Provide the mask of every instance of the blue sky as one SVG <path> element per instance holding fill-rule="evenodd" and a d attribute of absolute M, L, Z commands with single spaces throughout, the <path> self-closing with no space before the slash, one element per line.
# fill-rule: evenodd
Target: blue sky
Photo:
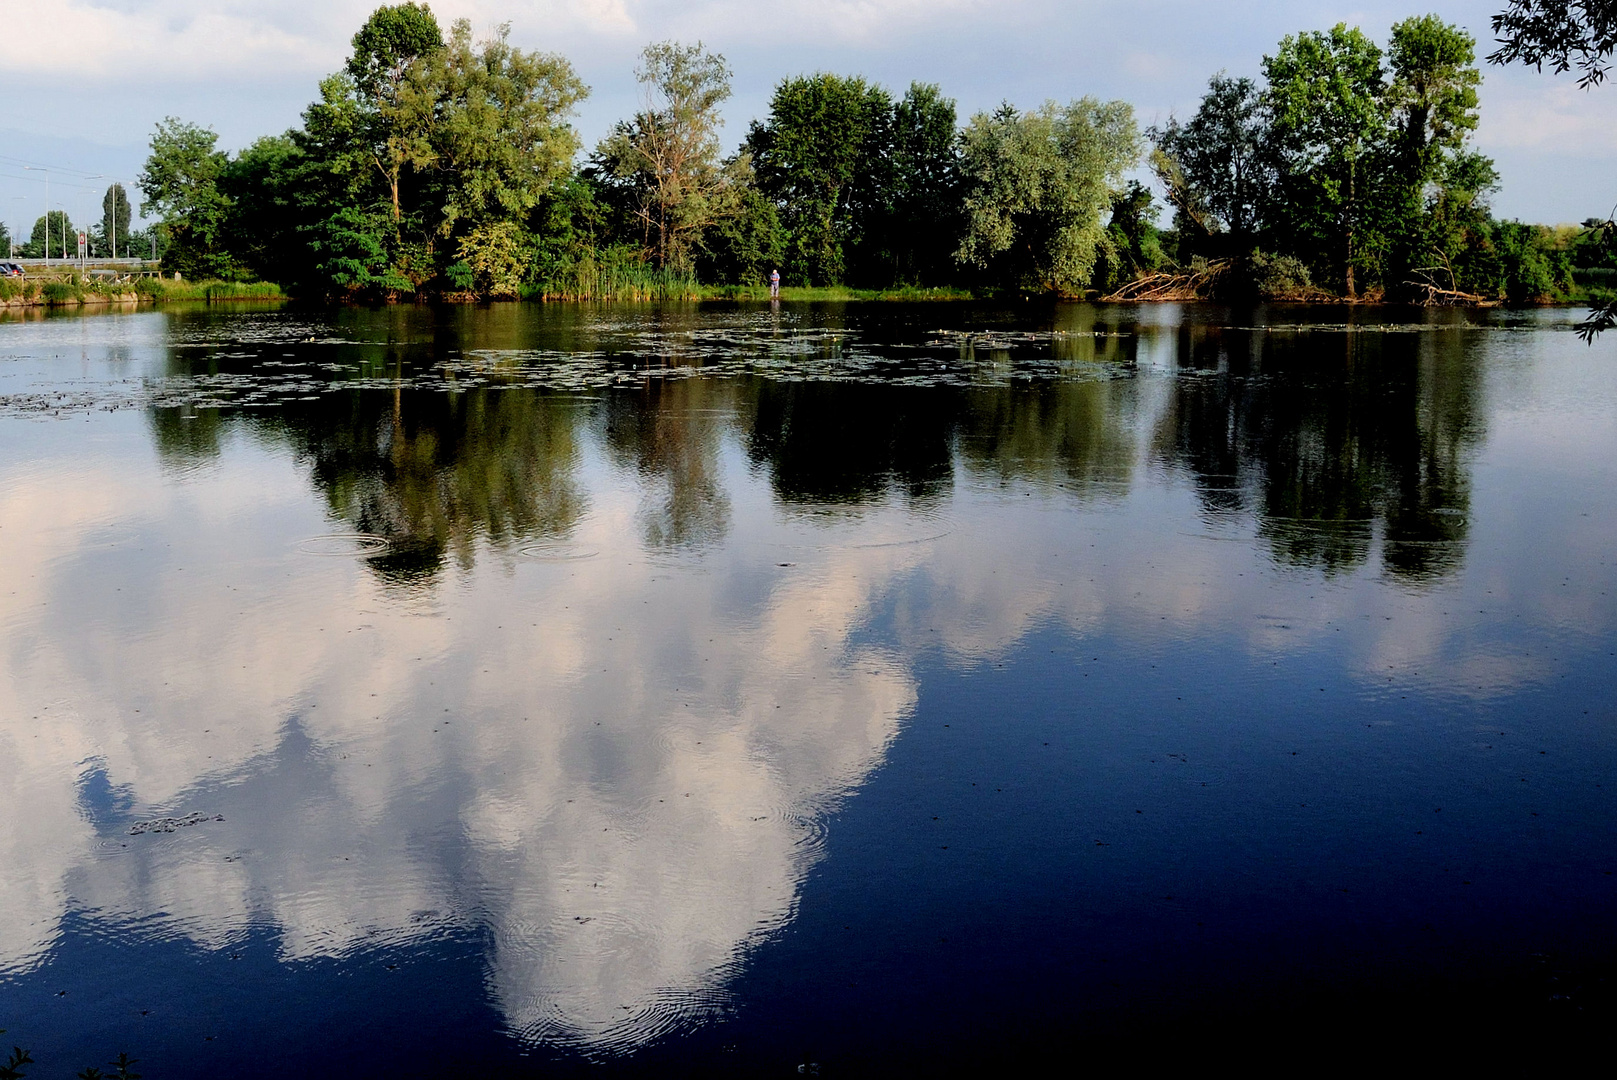
<path fill-rule="evenodd" d="M 1505 0 L 1476 3 L 1189 2 L 1172 0 L 481 0 L 440 0 L 432 5 L 443 23 L 464 15 L 480 30 L 508 21 L 514 45 L 565 54 L 593 90 L 576 120 L 587 146 L 635 105 L 635 55 L 649 40 L 699 40 L 727 57 L 736 73 L 725 141 L 739 143 L 749 121 L 763 114 L 771 89 L 782 77 L 820 70 L 863 75 L 900 91 L 912 80 L 935 82 L 959 102 L 962 117 L 1005 100 L 1023 107 L 1090 94 L 1130 101 L 1143 125 L 1192 110 L 1211 73 L 1257 74 L 1260 60 L 1284 34 L 1346 22 L 1383 41 L 1395 20 L 1431 11 L 1472 31 L 1483 54 L 1492 46 L 1487 21 Z M 212 126 L 231 150 L 294 124 L 321 76 L 342 65 L 350 38 L 376 3 L 364 0 L 5 0 L 5 35 L 0 40 L 0 93 L 9 106 L 0 118 L 0 219 L 28 228 L 44 207 L 43 173 L 22 170 L 23 163 L 53 165 L 51 199 L 77 221 L 96 216 L 105 179 L 83 174 L 134 177 L 154 123 L 167 114 Z M 1553 223 L 1605 213 L 1617 199 L 1617 86 L 1583 93 L 1569 77 L 1486 67 L 1478 147 L 1497 160 L 1505 181 L 1494 206 L 1505 215 Z"/>

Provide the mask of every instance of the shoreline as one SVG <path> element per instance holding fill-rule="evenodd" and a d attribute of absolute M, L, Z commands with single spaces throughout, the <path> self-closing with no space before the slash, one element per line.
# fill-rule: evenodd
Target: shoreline
<path fill-rule="evenodd" d="M 1584 291 L 1573 297 L 1513 305 L 1500 301 L 1429 303 L 1390 301 L 1378 293 L 1351 298 L 1316 294 L 1304 297 L 1255 297 L 1241 302 L 1198 297 L 1149 297 L 1129 298 L 1053 295 L 1011 297 L 974 294 L 967 290 L 944 288 L 859 289 L 840 287 L 783 287 L 777 300 L 789 303 L 961 303 L 1014 304 L 1044 302 L 1129 306 L 1172 304 L 1246 304 L 1333 308 L 1399 307 L 1482 311 L 1505 307 L 1521 309 L 1586 306 L 1596 301 Z M 72 308 L 142 307 L 178 302 L 304 302 L 272 283 L 188 282 L 147 277 L 134 284 L 0 279 L 0 313 Z M 680 296 L 585 297 L 535 294 L 517 297 L 475 298 L 464 294 L 430 299 L 336 300 L 317 306 L 459 306 L 514 303 L 759 303 L 771 301 L 766 286 L 711 286 Z"/>
<path fill-rule="evenodd" d="M 58 278 L 48 280 L 0 278 L 0 311 L 152 304 L 177 301 L 274 300 L 288 299 L 278 286 L 272 283 L 241 284 L 216 281 L 187 282 L 148 277 L 136 281 L 111 283 Z"/>

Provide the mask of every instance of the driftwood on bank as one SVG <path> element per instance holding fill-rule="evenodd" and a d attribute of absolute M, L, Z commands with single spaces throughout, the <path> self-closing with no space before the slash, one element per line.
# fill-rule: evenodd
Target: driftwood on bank
<path fill-rule="evenodd" d="M 1149 273 L 1126 283 L 1100 299 L 1105 302 L 1185 302 L 1214 299 L 1244 285 L 1268 301 L 1312 303 L 1375 303 L 1384 301 L 1386 295 L 1380 290 L 1370 290 L 1356 297 L 1335 296 L 1313 285 L 1297 284 L 1271 291 L 1255 283 L 1229 280 L 1239 260 L 1223 259 L 1199 264 L 1188 270 L 1166 270 Z M 1422 306 L 1454 306 L 1487 307 L 1500 305 L 1500 299 L 1459 289 L 1450 272 L 1447 288 L 1435 272 L 1447 267 L 1417 269 L 1420 278 L 1406 281 L 1397 292 L 1399 301 Z"/>
<path fill-rule="evenodd" d="M 1191 301 L 1208 298 L 1215 280 L 1229 271 L 1231 260 L 1218 260 L 1185 272 L 1158 271 L 1136 278 L 1101 299 L 1107 302 L 1132 301 Z"/>
<path fill-rule="evenodd" d="M 1496 306 L 1501 302 L 1496 298 L 1492 298 L 1451 288 L 1444 288 L 1431 282 L 1417 281 L 1405 282 L 1405 287 L 1409 292 L 1411 302 L 1420 306 L 1466 306 L 1487 307 Z"/>

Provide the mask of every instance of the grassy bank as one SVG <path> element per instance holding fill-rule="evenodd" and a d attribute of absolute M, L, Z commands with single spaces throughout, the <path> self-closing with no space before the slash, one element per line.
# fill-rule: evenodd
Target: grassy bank
<path fill-rule="evenodd" d="M 94 305 L 116 303 L 153 303 L 169 301 L 197 301 L 262 300 L 283 298 L 282 290 L 273 283 L 239 283 L 215 281 L 192 282 L 150 277 L 127 282 L 116 282 L 87 279 L 74 274 L 51 278 L 0 278 L 0 306 L 13 307 L 53 306 L 57 307 Z"/>

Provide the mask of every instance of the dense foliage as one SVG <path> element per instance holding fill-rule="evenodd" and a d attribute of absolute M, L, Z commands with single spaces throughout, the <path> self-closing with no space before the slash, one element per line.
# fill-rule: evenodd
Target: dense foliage
<path fill-rule="evenodd" d="M 963 120 L 937 85 L 913 83 L 900 98 L 864 78 L 820 73 L 782 80 L 737 149 L 726 153 L 719 110 L 732 93 L 728 63 L 699 44 L 653 43 L 640 54 L 641 105 L 585 156 L 570 116 L 587 91 L 565 58 L 515 48 L 504 26 L 478 40 L 464 20 L 443 31 L 425 3 L 379 7 L 354 36 L 350 61 L 323 82 L 300 127 L 226 155 L 212 132 L 170 117 L 157 127 L 140 184 L 146 213 L 157 213 L 165 265 L 190 277 L 276 281 L 301 294 L 360 298 L 692 295 L 703 284 L 758 286 L 777 268 L 788 285 L 882 289 L 948 286 L 983 292 L 1110 293 L 1147 279 L 1182 278 L 1194 290 L 1265 296 L 1384 295 L 1428 301 L 1556 298 L 1571 289 L 1582 239 L 1492 218 L 1486 199 L 1498 184 L 1492 163 L 1468 147 L 1479 113 L 1474 39 L 1431 15 L 1395 25 L 1385 48 L 1348 26 L 1284 37 L 1256 80 L 1217 74 L 1193 116 L 1140 132 L 1129 104 L 1086 97 L 1022 110 L 1008 104 Z M 113 191 L 91 245 L 139 243 Z M 1156 197 L 1134 177 L 1146 150 L 1175 220 L 1159 230 Z M 1570 63 L 1601 55 L 1601 40 L 1566 46 Z"/>
<path fill-rule="evenodd" d="M 1541 69 L 1547 62 L 1556 74 L 1579 68 L 1579 83 L 1585 90 L 1602 84 L 1609 74 L 1609 59 L 1617 47 L 1617 0 L 1512 0 L 1506 10 L 1493 18 L 1492 25 L 1501 47 L 1488 58 L 1493 63 L 1523 62 Z M 1617 328 L 1617 295 L 1608 276 L 1603 289 L 1594 290 L 1597 303 L 1579 332 L 1588 341 L 1604 331 Z M 1591 234 L 1583 243 L 1594 259 L 1617 263 L 1617 211 L 1604 219 L 1591 219 L 1583 224 Z"/>
<path fill-rule="evenodd" d="M 1472 36 L 1430 15 L 1405 19 L 1392 28 L 1386 49 L 1349 26 L 1285 37 L 1262 65 L 1262 81 L 1215 76 L 1194 117 L 1152 128 L 1153 166 L 1175 210 L 1175 255 L 1181 260 L 1230 258 L 1236 271 L 1221 279 L 1226 291 L 1301 295 L 1319 285 L 1352 297 L 1366 291 L 1394 299 L 1430 302 L 1506 301 L 1520 303 L 1567 298 L 1575 288 L 1565 238 L 1540 227 L 1494 220 L 1487 201 L 1499 182 L 1493 163 L 1468 145 L 1478 122 L 1480 75 Z M 1293 260 L 1306 274 L 1289 290 L 1268 279 L 1279 258 Z"/>

